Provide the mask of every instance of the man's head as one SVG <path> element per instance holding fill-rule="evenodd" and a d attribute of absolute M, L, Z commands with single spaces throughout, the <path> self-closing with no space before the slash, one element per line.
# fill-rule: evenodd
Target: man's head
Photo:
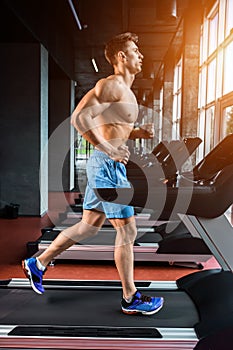
<path fill-rule="evenodd" d="M 120 50 L 123 52 L 127 50 L 127 46 L 129 41 L 131 41 L 135 43 L 135 45 L 138 41 L 138 36 L 133 33 L 127 32 L 115 36 L 106 44 L 105 51 L 105 56 L 107 60 L 111 65 L 115 65 L 117 62 L 116 56 Z"/>

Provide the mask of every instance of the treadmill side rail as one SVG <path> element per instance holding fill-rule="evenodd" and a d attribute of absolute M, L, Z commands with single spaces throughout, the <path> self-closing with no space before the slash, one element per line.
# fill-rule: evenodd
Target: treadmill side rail
<path fill-rule="evenodd" d="M 161 349 L 178 349 L 193 350 L 198 341 L 194 329 L 190 328 L 183 329 L 179 328 L 157 328 L 156 330 L 160 336 L 160 337 L 152 339 L 153 338 L 142 338 L 139 336 L 133 338 L 121 337 L 92 337 L 88 336 L 84 337 L 62 336 L 25 336 L 10 335 L 9 333 L 14 332 L 18 326 L 13 325 L 11 326 L 0 326 L 0 336 L 1 346 L 14 349 L 19 346 L 28 349 L 37 349 L 38 347 L 41 349 L 69 349 L 110 349 L 116 350 L 129 348 L 137 350 L 154 349 L 152 350 Z"/>
<path fill-rule="evenodd" d="M 232 252 L 233 242 L 233 228 L 224 214 L 219 217 L 210 219 L 206 218 L 202 218 L 189 215 L 178 214 L 181 219 L 191 233 L 191 234 L 196 235 L 198 231 L 198 233 L 202 238 L 220 265 L 225 271 L 229 271 L 233 272 L 233 256 Z"/>
<path fill-rule="evenodd" d="M 45 289 L 51 289 L 56 288 L 63 289 L 61 288 L 70 289 L 82 289 L 83 287 L 97 290 L 102 288 L 107 289 L 112 289 L 116 290 L 117 289 L 122 290 L 121 282 L 116 280 L 109 281 L 109 280 L 103 281 L 105 280 L 65 280 L 65 284 L 63 279 L 44 279 L 43 284 L 45 287 Z M 178 290 L 177 286 L 176 281 L 142 281 L 136 280 L 135 282 L 136 286 L 142 290 L 146 289 L 147 290 L 153 289 L 164 290 L 164 289 L 169 290 Z M 13 278 L 6 286 L 9 288 L 27 288 L 31 289 L 31 287 L 28 279 L 18 278 Z"/>

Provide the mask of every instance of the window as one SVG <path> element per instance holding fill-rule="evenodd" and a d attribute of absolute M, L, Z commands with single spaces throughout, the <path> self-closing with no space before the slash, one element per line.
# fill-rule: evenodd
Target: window
<path fill-rule="evenodd" d="M 231 32 L 233 28 L 233 1 L 231 0 L 227 0 L 226 3 L 226 18 L 225 31 L 225 35 L 228 36 Z"/>
<path fill-rule="evenodd" d="M 233 105 L 229 106 L 227 106 L 223 111 L 223 126 L 222 124 L 223 130 L 223 134 L 222 136 L 224 137 L 229 134 L 232 133 L 233 133 Z"/>
<path fill-rule="evenodd" d="M 164 95 L 163 91 L 163 87 L 161 87 L 160 94 L 160 100 L 159 113 L 159 117 L 158 134 L 158 138 L 160 142 L 162 140 L 162 136 L 163 120 L 163 93 Z"/>
<path fill-rule="evenodd" d="M 207 103 L 209 103 L 215 100 L 216 82 L 216 59 L 213 59 L 209 64 L 207 69 L 208 73 L 207 87 Z"/>
<path fill-rule="evenodd" d="M 205 106 L 206 102 L 206 66 L 204 66 L 201 71 L 200 73 L 199 82 L 199 108 Z"/>
<path fill-rule="evenodd" d="M 199 114 L 198 123 L 198 134 L 202 141 L 203 141 L 200 145 L 197 150 L 197 162 L 198 162 L 203 158 L 204 152 L 204 147 L 205 129 L 205 110 L 200 110 Z"/>
<path fill-rule="evenodd" d="M 223 93 L 226 94 L 233 90 L 233 42 L 230 43 L 230 44 L 226 46 L 224 53 L 224 74 Z"/>
<path fill-rule="evenodd" d="M 213 148 L 231 129 L 231 120 L 233 113 L 233 47 L 233 0 L 216 0 L 216 1 L 209 13 L 204 17 L 201 29 L 200 46 L 199 87 L 198 106 L 199 110 L 198 131 L 198 136 L 203 139 L 203 146 L 199 147 L 203 150 L 203 156 Z"/>
<path fill-rule="evenodd" d="M 180 60 L 175 67 L 174 74 L 174 78 L 173 99 L 173 117 L 172 124 L 173 122 L 172 129 L 172 139 L 179 139 L 180 135 L 180 129 L 181 109 L 181 97 L 182 77 L 182 59 L 180 59 Z"/>
<path fill-rule="evenodd" d="M 87 159 L 90 155 L 92 152 L 94 148 L 91 144 L 87 141 L 78 133 L 77 134 L 77 138 L 75 150 L 76 152 L 76 160 L 85 159 Z"/>
<path fill-rule="evenodd" d="M 206 110 L 206 116 L 205 135 L 205 154 L 207 154 L 214 146 L 214 122 L 215 106 L 212 106 Z"/>
<path fill-rule="evenodd" d="M 218 42 L 218 11 L 213 17 L 209 19 L 209 37 L 208 54 L 210 55 L 216 50 Z"/>

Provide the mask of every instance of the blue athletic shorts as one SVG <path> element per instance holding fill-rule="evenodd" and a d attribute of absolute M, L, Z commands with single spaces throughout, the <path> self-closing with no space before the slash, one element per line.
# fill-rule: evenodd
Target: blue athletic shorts
<path fill-rule="evenodd" d="M 86 170 L 87 176 L 87 184 L 84 199 L 83 208 L 88 210 L 95 209 L 104 212 L 107 218 L 126 218 L 130 217 L 134 215 L 134 207 L 125 205 L 102 201 L 98 199 L 94 192 L 93 188 L 129 188 L 130 184 L 127 178 L 126 173 L 126 169 L 124 164 L 115 161 L 110 158 L 104 153 L 95 149 L 87 162 L 87 166 Z"/>

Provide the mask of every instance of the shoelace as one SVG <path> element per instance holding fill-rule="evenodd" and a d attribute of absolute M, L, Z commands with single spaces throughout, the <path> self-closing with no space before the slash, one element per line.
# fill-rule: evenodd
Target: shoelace
<path fill-rule="evenodd" d="M 148 296 L 141 294 L 140 298 L 137 298 L 143 301 L 141 302 L 151 302 L 151 299 L 153 299 L 149 296 Z"/>

